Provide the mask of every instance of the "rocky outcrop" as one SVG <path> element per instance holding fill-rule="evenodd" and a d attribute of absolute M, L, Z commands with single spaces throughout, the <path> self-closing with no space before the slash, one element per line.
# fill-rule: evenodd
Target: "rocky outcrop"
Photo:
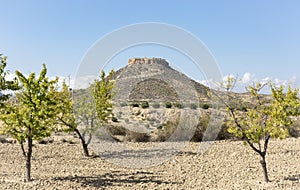
<path fill-rule="evenodd" d="M 128 60 L 128 65 L 139 64 L 158 64 L 163 65 L 169 67 L 169 63 L 164 59 L 160 58 L 133 58 Z"/>

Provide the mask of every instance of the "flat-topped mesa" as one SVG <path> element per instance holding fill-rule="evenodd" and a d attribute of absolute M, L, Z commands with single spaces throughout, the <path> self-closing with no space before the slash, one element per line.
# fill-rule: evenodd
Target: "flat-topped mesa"
<path fill-rule="evenodd" d="M 159 64 L 169 67 L 169 63 L 164 59 L 160 58 L 133 58 L 128 60 L 128 65 L 139 64 Z"/>

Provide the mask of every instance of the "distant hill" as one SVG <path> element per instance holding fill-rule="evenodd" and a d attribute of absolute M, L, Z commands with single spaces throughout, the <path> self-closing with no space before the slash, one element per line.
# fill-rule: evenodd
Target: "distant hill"
<path fill-rule="evenodd" d="M 209 123 L 214 123 L 210 131 L 211 134 L 217 133 L 218 137 L 206 137 L 206 139 L 214 138 L 221 139 L 233 138 L 227 131 L 225 123 L 226 118 L 225 110 L 221 107 L 214 108 L 210 105 L 217 100 L 211 100 L 208 96 L 209 92 L 215 94 L 220 98 L 225 97 L 225 93 L 220 91 L 210 89 L 206 86 L 191 79 L 187 76 L 171 67 L 165 59 L 157 58 L 134 58 L 129 60 L 126 66 L 114 72 L 113 79 L 115 83 L 115 90 L 116 94 L 113 99 L 113 117 L 107 126 L 110 133 L 111 137 L 121 141 L 163 141 L 173 136 L 174 139 L 185 139 L 184 134 L 188 133 L 192 126 L 197 124 L 195 131 L 190 131 L 195 136 L 189 136 L 196 141 L 201 140 L 208 124 Z M 244 112 L 253 102 L 249 93 L 241 93 L 243 94 L 234 93 L 233 103 L 237 109 Z M 74 97 L 87 93 L 86 89 L 74 91 Z M 181 125 L 182 129 L 177 130 L 181 119 L 187 124 Z M 263 98 L 267 101 L 271 97 L 264 94 Z M 216 114 L 212 115 L 213 111 Z"/>
<path fill-rule="evenodd" d="M 129 60 L 127 66 L 126 66 L 115 72 L 114 78 L 116 82 L 117 95 L 116 100 L 121 101 L 121 100 L 134 101 L 141 101 L 145 100 L 160 101 L 160 102 L 167 101 L 176 102 L 174 101 L 189 102 L 197 102 L 199 98 L 206 99 L 208 98 L 207 95 L 209 88 L 191 79 L 182 73 L 171 68 L 169 64 L 165 59 L 157 58 L 134 58 Z"/>

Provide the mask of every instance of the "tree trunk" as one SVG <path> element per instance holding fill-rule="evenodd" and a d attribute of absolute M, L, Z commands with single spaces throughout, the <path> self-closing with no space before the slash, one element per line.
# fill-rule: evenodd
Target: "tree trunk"
<path fill-rule="evenodd" d="M 88 145 L 84 142 L 82 140 L 82 144 L 84 152 L 85 157 L 89 157 Z"/>
<path fill-rule="evenodd" d="M 32 138 L 30 137 L 28 137 L 28 148 L 26 160 L 26 180 L 27 182 L 31 181 L 31 164 L 32 148 Z"/>
<path fill-rule="evenodd" d="M 75 129 L 75 131 L 78 135 L 81 141 L 84 152 L 84 155 L 87 157 L 89 157 L 88 144 L 86 143 L 84 138 L 81 134 L 78 129 Z"/>
<path fill-rule="evenodd" d="M 265 154 L 261 154 L 261 159 L 260 163 L 261 163 L 264 174 L 264 177 L 266 182 L 269 182 L 269 178 L 268 175 L 266 162 L 265 158 Z"/>

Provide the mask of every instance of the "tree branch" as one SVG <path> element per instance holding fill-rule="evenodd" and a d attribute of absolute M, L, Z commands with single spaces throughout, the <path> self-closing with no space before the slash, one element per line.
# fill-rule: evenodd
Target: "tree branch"
<path fill-rule="evenodd" d="M 235 115 L 233 108 L 229 108 L 230 110 L 230 112 L 233 118 L 236 125 L 241 131 L 243 136 L 242 135 L 242 139 L 246 141 L 254 151 L 261 155 L 262 152 L 254 146 L 254 145 L 249 139 L 246 135 L 245 132 L 244 132 L 242 127 L 238 121 Z"/>
<path fill-rule="evenodd" d="M 21 149 L 22 149 L 22 153 L 25 159 L 27 157 L 26 150 L 25 152 L 23 141 L 20 141 Z"/>

